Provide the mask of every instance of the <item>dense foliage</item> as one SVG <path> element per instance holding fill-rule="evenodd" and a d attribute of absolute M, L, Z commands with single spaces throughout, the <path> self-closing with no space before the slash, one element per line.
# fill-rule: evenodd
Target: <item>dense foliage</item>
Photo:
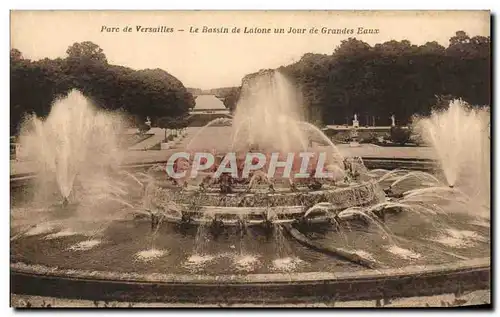
<path fill-rule="evenodd" d="M 410 138 L 412 134 L 410 129 L 406 129 L 402 127 L 398 126 L 392 126 L 390 130 L 390 138 L 391 142 L 401 145 L 403 145 L 410 141 Z"/>
<path fill-rule="evenodd" d="M 461 98 L 473 105 L 490 105 L 491 65 L 491 47 L 490 38 L 481 36 L 469 37 L 464 31 L 459 31 L 450 39 L 448 47 L 444 47 L 435 42 L 429 42 L 423 45 L 413 45 L 407 40 L 386 42 L 372 46 L 353 37 L 343 41 L 331 55 L 306 53 L 299 62 L 278 68 L 301 88 L 309 116 L 309 120 L 318 124 L 343 124 L 352 122 L 353 113 L 357 113 L 361 125 L 389 125 L 392 113 L 396 116 L 398 125 L 404 124 L 415 114 L 428 114 L 434 105 L 445 105 L 450 98 Z M 49 113 L 52 102 L 74 88 L 78 89 L 93 100 L 99 107 L 112 110 L 120 110 L 130 115 L 132 121 L 139 125 L 149 116 L 154 126 L 161 117 L 179 118 L 186 115 L 189 109 L 195 106 L 193 94 L 204 93 L 199 89 L 186 89 L 180 81 L 161 69 L 134 70 L 126 67 L 109 64 L 102 49 L 92 42 L 81 42 L 68 47 L 66 58 L 32 61 L 24 58 L 19 50 L 12 48 L 10 61 L 11 113 L 11 135 L 15 134 L 24 115 L 31 112 L 43 117 Z M 222 100 L 227 108 L 235 110 L 240 93 L 241 87 L 229 87 L 210 90 Z"/>
<path fill-rule="evenodd" d="M 228 108 L 232 113 L 235 109 L 239 98 L 240 97 L 241 87 L 232 87 L 231 89 L 227 90 L 223 96 L 223 103 L 227 109 Z"/>
<path fill-rule="evenodd" d="M 187 128 L 190 123 L 190 117 L 192 116 L 182 116 L 174 118 L 170 117 L 163 117 L 159 118 L 157 122 L 157 126 L 160 128 L 165 129 L 165 139 L 167 139 L 167 129 L 174 130 L 176 135 L 178 131 Z"/>
<path fill-rule="evenodd" d="M 47 59 L 35 61 L 24 59 L 20 51 L 16 49 L 11 50 L 10 70 L 11 101 L 11 135 L 15 134 L 24 115 L 28 113 L 34 113 L 42 117 L 48 115 L 52 103 L 56 98 L 64 96 L 72 89 L 76 88 L 91 99 L 99 107 L 110 110 L 119 110 L 129 115 L 132 121 L 139 125 L 149 116 L 154 124 L 159 117 L 167 116 L 174 117 L 185 115 L 195 104 L 192 94 L 188 92 L 180 81 L 163 70 L 159 69 L 134 70 L 126 67 L 108 64 L 106 57 L 100 47 L 91 42 L 74 43 L 67 49 L 67 58 Z"/>
<path fill-rule="evenodd" d="M 429 42 L 421 46 L 413 45 L 407 40 L 398 41 L 394 40 L 372 46 L 362 41 L 352 38 L 342 41 L 331 55 L 314 54 L 310 53 L 306 54 L 296 63 L 278 68 L 282 72 L 298 84 L 304 96 L 304 102 L 309 111 L 309 121 L 320 121 L 324 124 L 350 124 L 354 113 L 358 114 L 361 125 L 372 125 L 374 121 L 378 125 L 389 125 L 392 113 L 396 116 L 397 124 L 405 124 L 415 114 L 428 114 L 433 106 L 442 102 L 443 98 L 461 98 L 473 105 L 490 105 L 490 87 L 491 83 L 490 62 L 490 38 L 481 36 L 469 37 L 464 31 L 458 31 L 449 41 L 449 46 L 445 48 L 436 42 Z M 238 88 L 234 88 L 225 101 L 226 107 L 233 109 L 236 105 Z"/>

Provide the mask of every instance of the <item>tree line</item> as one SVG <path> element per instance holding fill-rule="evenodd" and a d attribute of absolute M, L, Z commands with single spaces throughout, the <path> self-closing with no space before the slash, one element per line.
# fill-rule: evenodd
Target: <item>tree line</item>
<path fill-rule="evenodd" d="M 16 134 L 25 115 L 30 113 L 45 118 L 49 113 L 53 102 L 57 98 L 64 97 L 71 89 L 77 89 L 92 100 L 95 105 L 103 109 L 121 111 L 129 118 L 132 124 L 141 125 L 149 116 L 154 125 L 162 117 L 169 117 L 173 118 L 185 116 L 195 103 L 193 96 L 178 79 L 161 69 L 154 69 L 136 70 L 122 66 L 109 64 L 103 50 L 97 45 L 91 42 L 73 43 L 67 50 L 66 58 L 46 59 L 34 61 L 24 58 L 21 51 L 13 48 L 10 53 L 10 132 L 12 136 Z"/>
<path fill-rule="evenodd" d="M 298 62 L 277 68 L 299 86 L 304 96 L 304 102 L 310 120 L 319 124 L 343 124 L 350 123 L 355 112 L 362 125 L 389 125 L 390 116 L 394 114 L 398 124 L 406 124 L 414 114 L 427 115 L 434 107 L 447 104 L 448 99 L 461 98 L 472 105 L 489 106 L 491 102 L 491 44 L 490 37 L 478 36 L 471 37 L 463 31 L 457 31 L 455 35 L 449 39 L 449 46 L 445 47 L 436 42 L 428 42 L 423 45 L 415 45 L 407 40 L 397 41 L 393 40 L 372 46 L 355 38 L 344 39 L 331 55 L 307 53 Z M 224 104 L 231 109 L 235 109 L 241 87 L 235 87 L 226 93 Z"/>
<path fill-rule="evenodd" d="M 490 37 L 477 36 L 471 37 L 461 30 L 450 38 L 447 48 L 433 41 L 419 46 L 406 40 L 398 41 L 394 40 L 372 46 L 355 38 L 347 38 L 330 54 L 305 54 L 298 62 L 277 68 L 297 85 L 304 95 L 304 103 L 310 120 L 319 124 L 343 124 L 351 122 L 353 114 L 357 112 L 361 125 L 385 125 L 390 123 L 389 117 L 394 114 L 398 124 L 405 124 L 415 114 L 428 114 L 434 106 L 445 105 L 450 98 L 461 98 L 472 105 L 491 105 L 491 44 Z M 42 117 L 48 115 L 53 101 L 57 98 L 65 96 L 71 89 L 78 89 L 98 106 L 104 109 L 121 111 L 130 117 L 131 122 L 142 125 L 147 117 L 151 118 L 153 125 L 174 125 L 188 114 L 189 109 L 195 106 L 194 94 L 196 89 L 187 89 L 178 79 L 161 69 L 136 70 L 122 66 L 109 64 L 103 50 L 93 42 L 81 42 L 69 46 L 66 57 L 33 61 L 23 57 L 22 52 L 14 48 L 10 53 L 10 126 L 11 136 L 16 134 L 25 114 L 33 113 Z M 228 109 L 234 110 L 240 95 L 241 87 L 213 89 Z"/>

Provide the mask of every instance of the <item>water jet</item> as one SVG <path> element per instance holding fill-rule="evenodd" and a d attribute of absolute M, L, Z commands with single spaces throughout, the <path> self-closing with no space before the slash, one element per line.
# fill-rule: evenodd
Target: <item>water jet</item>
<path fill-rule="evenodd" d="M 41 182 L 40 187 L 44 189 L 55 181 L 61 195 L 66 198 L 72 194 L 76 183 L 84 191 L 90 191 L 98 187 L 102 190 L 112 190 L 112 184 L 105 184 L 106 178 L 100 176 L 109 174 L 113 167 L 119 164 L 121 159 L 121 154 L 118 147 L 118 135 L 122 128 L 121 118 L 117 115 L 98 110 L 86 97 L 77 90 L 73 90 L 65 97 L 55 101 L 47 118 L 40 118 L 34 115 L 28 118 L 22 126 L 19 139 L 27 160 L 34 162 L 39 169 L 37 179 Z"/>
<path fill-rule="evenodd" d="M 66 197 L 64 197 L 62 203 L 62 207 L 65 208 L 68 206 L 69 202 L 68 198 Z"/>

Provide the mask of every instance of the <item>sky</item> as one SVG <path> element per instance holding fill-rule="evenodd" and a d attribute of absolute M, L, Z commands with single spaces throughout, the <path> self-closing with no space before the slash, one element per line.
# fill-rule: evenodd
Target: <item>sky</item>
<path fill-rule="evenodd" d="M 407 39 L 414 44 L 420 45 L 430 41 L 436 41 L 445 47 L 457 30 L 464 30 L 471 36 L 490 36 L 490 13 L 486 11 L 293 11 L 11 11 L 11 48 L 18 48 L 25 58 L 33 59 L 65 57 L 67 48 L 75 42 L 91 41 L 102 47 L 110 64 L 123 65 L 134 69 L 161 68 L 181 80 L 186 87 L 206 89 L 241 85 L 242 76 L 262 69 L 275 68 L 298 61 L 306 53 L 331 54 L 342 40 L 353 36 L 372 45 L 386 41 Z M 378 29 L 377 34 L 320 34 L 322 29 L 352 29 L 356 33 L 360 27 L 366 29 Z M 285 34 L 259 34 L 243 33 L 245 28 L 285 28 Z M 190 28 L 198 28 L 200 32 L 204 26 L 211 28 L 228 27 L 229 33 L 190 33 Z M 137 27 L 172 28 L 174 32 L 164 33 L 136 32 Z M 305 34 L 286 34 L 290 27 L 307 30 Z M 103 28 L 118 28 L 119 32 L 102 32 Z M 309 34 L 310 28 L 318 28 L 318 34 Z M 240 28 L 240 33 L 230 33 L 234 26 Z M 124 32 L 123 29 L 130 26 L 134 32 Z"/>

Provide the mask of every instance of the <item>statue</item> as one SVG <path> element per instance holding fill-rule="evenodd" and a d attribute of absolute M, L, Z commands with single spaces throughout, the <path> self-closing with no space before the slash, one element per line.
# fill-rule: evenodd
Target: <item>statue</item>
<path fill-rule="evenodd" d="M 358 128 L 359 126 L 359 122 L 357 116 L 357 114 L 354 114 L 353 126 L 354 128 Z"/>
<path fill-rule="evenodd" d="M 353 127 L 350 134 L 351 134 L 351 140 L 350 145 L 351 147 L 355 147 L 360 146 L 358 139 L 358 135 L 359 135 L 357 130 L 359 127 L 359 122 L 357 118 L 357 114 L 354 114 Z"/>

